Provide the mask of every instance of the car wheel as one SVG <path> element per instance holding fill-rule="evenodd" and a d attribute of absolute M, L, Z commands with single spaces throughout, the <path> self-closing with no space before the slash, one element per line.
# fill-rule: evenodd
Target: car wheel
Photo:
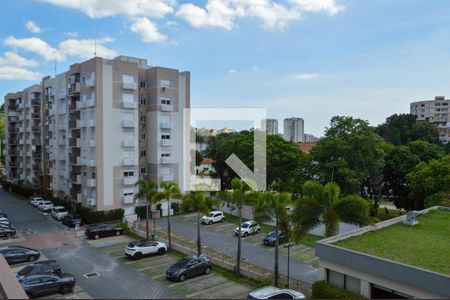
<path fill-rule="evenodd" d="M 32 262 L 36 260 L 37 259 L 36 256 L 32 255 L 33 256 L 29 256 L 28 261 L 28 262 Z"/>
<path fill-rule="evenodd" d="M 243 236 L 243 237 L 247 237 L 248 236 L 248 232 L 245 232 Z"/>
<path fill-rule="evenodd" d="M 94 237 L 95 240 L 98 240 L 100 237 L 97 233 Z"/>
<path fill-rule="evenodd" d="M 208 225 L 212 225 L 213 223 L 214 222 L 210 221 L 209 220 Z"/>
<path fill-rule="evenodd" d="M 71 292 L 71 287 L 69 285 L 65 284 L 66 285 L 62 285 L 60 289 L 61 294 L 67 294 Z"/>
<path fill-rule="evenodd" d="M 181 275 L 180 275 L 178 279 L 179 279 L 180 282 L 182 282 L 186 280 L 186 276 L 183 274 Z"/>
<path fill-rule="evenodd" d="M 211 268 L 209 267 L 208 266 L 205 270 L 205 274 L 210 274 L 211 272 Z"/>
<path fill-rule="evenodd" d="M 166 250 L 163 248 L 159 248 L 157 252 L 158 255 L 163 255 L 164 254 Z"/>
<path fill-rule="evenodd" d="M 133 259 L 139 260 L 138 259 L 142 258 L 142 253 L 138 252 L 139 253 L 136 253 L 133 255 Z"/>
<path fill-rule="evenodd" d="M 260 233 L 261 231 L 261 229 L 259 228 L 256 230 L 256 234 Z"/>
<path fill-rule="evenodd" d="M 121 234 L 121 232 L 120 231 L 116 231 L 116 236 L 120 236 Z"/>
<path fill-rule="evenodd" d="M 222 218 L 221 220 L 222 224 L 224 222 L 224 218 Z"/>
<path fill-rule="evenodd" d="M 7 233 L 6 236 L 8 238 L 9 238 L 13 235 L 11 233 Z"/>

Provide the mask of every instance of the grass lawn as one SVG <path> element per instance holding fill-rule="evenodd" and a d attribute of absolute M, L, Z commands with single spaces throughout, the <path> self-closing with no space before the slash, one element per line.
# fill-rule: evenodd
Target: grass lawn
<path fill-rule="evenodd" d="M 384 258 L 415 266 L 444 274 L 450 275 L 450 212 L 440 211 L 432 211 L 427 214 L 418 217 L 419 224 L 412 227 L 399 223 L 392 226 L 341 241 L 335 245 Z"/>
<path fill-rule="evenodd" d="M 315 242 L 323 238 L 324 237 L 310 234 L 306 234 L 299 243 L 312 247 L 314 247 Z M 225 214 L 225 220 L 230 223 L 232 223 L 238 225 L 239 223 L 239 218 L 236 216 L 226 213 Z M 273 226 L 268 225 L 264 224 L 260 224 L 263 233 L 268 233 L 275 230 L 275 227 Z M 248 221 L 247 219 L 243 218 L 242 219 L 243 222 Z"/>

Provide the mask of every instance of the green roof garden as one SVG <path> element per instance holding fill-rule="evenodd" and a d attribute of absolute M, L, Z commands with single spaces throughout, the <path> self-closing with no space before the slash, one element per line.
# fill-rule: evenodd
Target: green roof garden
<path fill-rule="evenodd" d="M 412 227 L 406 225 L 401 222 L 385 228 L 364 233 L 362 235 L 356 236 L 336 242 L 335 245 L 345 248 L 383 258 L 440 273 L 450 275 L 450 211 L 438 210 L 433 210 L 416 218 L 420 223 Z"/>

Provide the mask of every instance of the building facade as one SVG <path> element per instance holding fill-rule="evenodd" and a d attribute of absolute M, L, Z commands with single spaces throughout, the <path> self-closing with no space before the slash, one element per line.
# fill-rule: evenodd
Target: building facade
<path fill-rule="evenodd" d="M 301 118 L 296 118 L 292 117 L 294 118 L 288 118 L 284 119 L 284 129 L 283 138 L 287 141 L 295 142 L 296 143 L 305 141 L 304 140 L 304 120 Z"/>
<path fill-rule="evenodd" d="M 439 132 L 439 138 L 441 142 L 446 143 L 450 142 L 450 99 L 446 99 L 442 96 L 436 96 L 434 100 L 429 100 L 414 102 L 410 104 L 410 113 L 417 117 L 417 121 L 422 122 L 427 122 L 431 124 L 437 128 Z"/>
<path fill-rule="evenodd" d="M 121 56 L 111 60 L 97 57 L 71 66 L 69 70 L 53 78 L 44 77 L 42 83 L 5 97 L 7 113 L 6 132 L 6 156 L 8 177 L 11 181 L 22 184 L 44 185 L 56 195 L 96 210 L 123 208 L 126 216 L 134 214 L 136 183 L 140 178 L 153 179 L 159 183 L 166 181 L 177 181 L 183 190 L 183 109 L 189 107 L 190 97 L 190 73 L 166 68 L 148 66 L 146 59 Z"/>
<path fill-rule="evenodd" d="M 276 119 L 266 119 L 262 121 L 262 125 L 261 127 L 266 129 L 266 132 L 267 134 L 276 135 L 278 134 L 278 120 Z"/>

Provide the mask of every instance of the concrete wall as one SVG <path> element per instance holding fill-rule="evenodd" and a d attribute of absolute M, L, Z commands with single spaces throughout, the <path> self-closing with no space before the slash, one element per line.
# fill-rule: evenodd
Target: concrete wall
<path fill-rule="evenodd" d="M 29 299 L 22 287 L 19 283 L 15 277 L 13 272 L 4 258 L 3 255 L 0 255 L 0 299 Z"/>

